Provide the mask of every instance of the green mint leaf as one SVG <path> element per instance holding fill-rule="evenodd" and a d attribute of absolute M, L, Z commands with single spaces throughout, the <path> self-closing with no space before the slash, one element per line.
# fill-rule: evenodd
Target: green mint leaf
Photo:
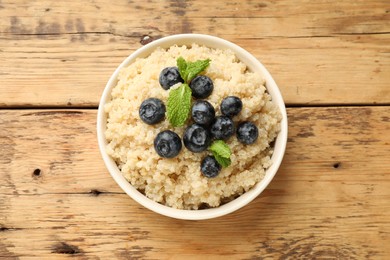
<path fill-rule="evenodd" d="M 217 140 L 213 142 L 209 148 L 209 149 L 212 153 L 219 164 L 223 167 L 228 167 L 231 163 L 230 157 L 231 155 L 231 151 L 228 145 L 222 140 Z"/>
<path fill-rule="evenodd" d="M 217 153 L 213 152 L 212 152 L 217 162 L 224 168 L 228 167 L 229 165 L 230 167 L 231 162 L 230 158 L 227 158 L 219 156 Z"/>
<path fill-rule="evenodd" d="M 210 59 L 203 60 L 199 60 L 194 62 L 189 62 L 185 61 L 183 57 L 179 57 L 177 60 L 177 66 L 180 74 L 183 79 L 186 83 L 188 83 L 195 77 L 209 66 L 210 62 Z"/>
<path fill-rule="evenodd" d="M 178 87 L 170 90 L 169 95 L 167 102 L 167 117 L 171 125 L 175 127 L 183 126 L 188 118 L 191 107 L 191 100 L 192 92 L 190 88 L 187 84 L 182 84 Z"/>
<path fill-rule="evenodd" d="M 184 81 L 187 77 L 187 70 L 186 72 L 187 67 L 187 63 L 184 59 L 183 57 L 179 57 L 177 60 L 177 65 L 179 72 L 180 75 Z"/>
<path fill-rule="evenodd" d="M 222 140 L 216 140 L 210 145 L 209 149 L 211 152 L 215 152 L 216 153 L 220 156 L 226 158 L 230 158 L 231 154 L 231 151 L 228 145 Z"/>
<path fill-rule="evenodd" d="M 187 72 L 187 76 L 185 80 L 188 82 L 189 82 L 208 67 L 210 63 L 210 59 L 205 59 L 207 60 L 200 60 L 193 62 L 187 62 L 187 69 L 186 67 Z"/>

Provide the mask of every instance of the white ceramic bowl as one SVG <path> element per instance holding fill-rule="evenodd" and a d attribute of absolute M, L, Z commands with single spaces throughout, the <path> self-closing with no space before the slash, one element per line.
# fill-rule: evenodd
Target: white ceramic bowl
<path fill-rule="evenodd" d="M 287 138 L 287 120 L 286 111 L 283 99 L 277 85 L 268 71 L 257 59 L 244 49 L 228 41 L 213 36 L 198 34 L 179 34 L 161 38 L 146 45 L 137 50 L 125 59 L 114 72 L 110 78 L 105 88 L 100 101 L 97 120 L 97 132 L 100 151 L 106 166 L 111 175 L 121 188 L 131 197 L 146 208 L 163 215 L 179 219 L 194 220 L 210 219 L 228 214 L 246 205 L 258 196 L 267 186 L 273 178 L 277 171 L 283 158 L 286 146 Z M 272 158 L 272 166 L 266 170 L 265 176 L 263 180 L 255 185 L 252 189 L 239 197 L 228 203 L 215 208 L 196 210 L 181 210 L 162 205 L 146 197 L 135 188 L 123 177 L 116 164 L 106 152 L 105 148 L 107 144 L 104 133 L 106 128 L 106 115 L 104 111 L 104 105 L 111 99 L 110 94 L 112 89 L 116 84 L 119 71 L 130 64 L 138 57 L 146 57 L 158 47 L 167 48 L 173 45 L 190 45 L 195 43 L 213 48 L 226 49 L 231 49 L 241 61 L 247 65 L 249 69 L 264 76 L 266 81 L 266 87 L 271 96 L 273 101 L 277 104 L 282 114 L 283 118 L 281 122 L 281 130 L 276 139 L 274 151 Z"/>

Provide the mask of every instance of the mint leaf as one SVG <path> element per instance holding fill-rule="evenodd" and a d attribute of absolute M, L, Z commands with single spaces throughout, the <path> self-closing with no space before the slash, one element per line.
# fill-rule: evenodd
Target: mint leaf
<path fill-rule="evenodd" d="M 230 157 L 231 155 L 231 151 L 228 145 L 222 140 L 217 140 L 213 142 L 209 148 L 209 149 L 212 153 L 219 164 L 223 167 L 228 167 L 231 163 Z"/>
<path fill-rule="evenodd" d="M 183 57 L 179 57 L 177 60 L 177 66 L 181 77 L 185 80 L 187 77 L 186 70 L 187 66 L 187 62 L 185 61 Z"/>
<path fill-rule="evenodd" d="M 207 60 L 199 60 L 195 62 L 187 62 L 187 69 L 186 67 L 187 73 L 187 79 L 186 77 L 187 82 L 189 82 L 208 67 L 210 63 L 210 59 L 205 59 Z"/>
<path fill-rule="evenodd" d="M 231 154 L 231 151 L 228 145 L 222 140 L 216 140 L 210 145 L 209 150 L 212 152 L 214 152 L 218 154 L 222 157 L 226 158 L 230 158 Z"/>
<path fill-rule="evenodd" d="M 187 84 L 182 84 L 178 87 L 170 90 L 169 95 L 167 102 L 167 117 L 171 125 L 175 127 L 183 126 L 187 119 L 188 118 L 191 106 L 191 100 L 192 92 L 190 88 Z"/>
<path fill-rule="evenodd" d="M 179 57 L 177 60 L 177 66 L 179 70 L 179 72 L 181 76 L 186 83 L 189 83 L 191 80 L 208 67 L 210 63 L 210 59 L 203 60 L 199 60 L 194 62 L 189 62 L 185 61 L 183 57 Z"/>
<path fill-rule="evenodd" d="M 218 155 L 217 153 L 213 152 L 212 152 L 217 162 L 224 168 L 228 167 L 229 165 L 230 167 L 231 162 L 230 158 L 225 158 Z"/>

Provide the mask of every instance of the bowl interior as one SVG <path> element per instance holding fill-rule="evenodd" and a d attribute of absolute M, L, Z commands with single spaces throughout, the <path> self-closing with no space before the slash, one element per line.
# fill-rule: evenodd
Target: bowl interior
<path fill-rule="evenodd" d="M 110 78 L 105 88 L 101 98 L 98 111 L 97 126 L 97 131 L 99 147 L 105 164 L 111 175 L 121 188 L 131 197 L 139 203 L 147 208 L 160 214 L 179 219 L 197 220 L 213 218 L 230 213 L 246 205 L 260 194 L 270 182 L 276 173 L 283 158 L 286 146 L 287 138 L 287 120 L 286 111 L 283 99 L 277 85 L 268 71 L 257 59 L 245 50 L 238 46 L 230 42 L 213 36 L 197 34 L 182 34 L 165 37 L 150 43 L 137 50 L 123 61 Z M 247 65 L 251 71 L 258 73 L 264 77 L 266 81 L 266 87 L 273 100 L 278 106 L 282 114 L 281 129 L 275 141 L 274 153 L 271 158 L 272 164 L 266 171 L 264 179 L 258 183 L 249 191 L 230 202 L 215 208 L 199 210 L 185 210 L 175 209 L 158 203 L 149 199 L 132 186 L 122 175 L 113 159 L 104 151 L 107 144 L 104 134 L 106 127 L 107 118 L 104 110 L 104 106 L 111 98 L 110 94 L 112 89 L 117 83 L 117 79 L 119 71 L 130 64 L 137 58 L 143 58 L 148 56 L 158 47 L 167 48 L 173 45 L 190 45 L 194 43 L 212 48 L 227 49 L 231 49 L 241 61 Z"/>

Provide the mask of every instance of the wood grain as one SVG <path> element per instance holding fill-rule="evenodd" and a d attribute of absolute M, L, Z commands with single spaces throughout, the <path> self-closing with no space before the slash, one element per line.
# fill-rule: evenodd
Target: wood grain
<path fill-rule="evenodd" d="M 387 259 L 390 255 L 390 219 L 388 213 L 390 209 L 390 159 L 390 110 L 386 107 L 372 107 L 289 108 L 289 141 L 284 161 L 280 170 L 270 185 L 261 196 L 244 208 L 227 216 L 207 221 L 181 221 L 160 216 L 140 206 L 121 191 L 106 171 L 97 148 L 95 133 L 96 110 L 0 110 L 0 214 L 0 257 L 47 258 L 74 256 L 81 259 L 163 259 L 190 258 L 224 259 L 228 257 L 239 259 L 330 259 Z"/>
<path fill-rule="evenodd" d="M 247 1 L 117 0 L 114 4 L 107 0 L 71 1 L 54 1 L 0 0 L 0 254 L 1 259 L 160 259 L 390 259 L 390 254 L 390 117 L 390 8 L 387 0 Z M 208 221 L 182 221 L 160 216 L 138 205 L 121 190 L 106 170 L 98 150 L 96 136 L 96 106 L 106 82 L 119 63 L 136 49 L 155 39 L 178 33 L 202 33 L 216 35 L 240 45 L 255 55 L 269 70 L 277 82 L 288 106 L 289 132 L 287 151 L 279 172 L 266 190 L 249 205 L 227 216 Z"/>
<path fill-rule="evenodd" d="M 75 1 L 14 1 L 2 0 L 0 11 L 0 78 L 0 107 L 57 106 L 96 107 L 102 91 L 109 77 L 122 60 L 145 43 L 145 35 L 153 39 L 177 33 L 204 33 L 223 37 L 240 45 L 252 53 L 266 65 L 278 83 L 287 103 L 295 105 L 320 104 L 390 104 L 390 56 L 390 16 L 387 1 L 302 1 L 244 1 L 227 3 L 221 0 L 217 1 L 117 1 L 113 5 L 108 1 L 98 0 L 85 2 Z"/>

